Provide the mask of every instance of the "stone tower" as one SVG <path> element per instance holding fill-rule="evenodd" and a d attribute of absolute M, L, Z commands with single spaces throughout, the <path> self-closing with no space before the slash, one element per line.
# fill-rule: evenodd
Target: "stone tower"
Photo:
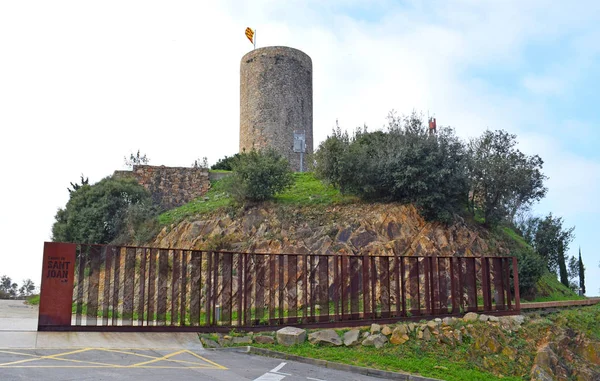
<path fill-rule="evenodd" d="M 294 171 L 300 171 L 300 154 L 294 151 L 294 131 L 304 131 L 306 153 L 313 153 L 313 116 L 312 93 L 312 62 L 310 57 L 299 50 L 287 47 L 264 47 L 252 51 L 243 56 L 240 65 L 240 152 L 272 147 L 286 157 Z M 304 168 L 306 168 L 306 155 L 304 155 Z"/>

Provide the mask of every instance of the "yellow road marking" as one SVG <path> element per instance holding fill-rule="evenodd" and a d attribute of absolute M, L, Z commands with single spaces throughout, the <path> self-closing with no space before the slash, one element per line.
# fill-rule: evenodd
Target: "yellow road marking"
<path fill-rule="evenodd" d="M 185 352 L 185 350 L 181 350 L 164 356 L 159 358 L 155 358 L 155 359 L 144 362 L 132 365 L 135 367 L 145 365 L 163 360 L 167 360 L 167 362 L 169 358 L 174 356 Z"/>
<path fill-rule="evenodd" d="M 89 348 L 85 348 L 83 349 L 77 350 L 69 352 L 45 356 L 40 356 L 36 358 L 30 359 L 20 360 L 12 362 L 0 364 L 0 367 L 4 366 L 9 365 L 28 362 L 37 361 L 43 359 L 56 359 L 57 356 L 60 356 L 72 354 L 84 352 L 89 350 Z"/>
<path fill-rule="evenodd" d="M 15 352 L 3 350 L 0 350 L 0 353 L 14 354 L 19 355 L 34 357 L 39 357 L 39 355 L 32 354 L 26 353 Z"/>
<path fill-rule="evenodd" d="M 0 367 L 9 368 L 142 368 L 165 369 L 213 369 L 226 370 L 227 368 L 216 363 L 188 350 L 181 350 L 167 354 L 161 357 L 157 357 L 139 353 L 129 352 L 122 350 L 114 350 L 102 348 L 84 348 L 66 352 L 58 353 L 51 355 L 41 356 L 33 354 L 19 352 L 0 350 L 0 353 L 19 355 L 33 357 L 28 359 L 19 360 L 6 363 L 1 363 Z M 94 350 L 118 353 L 152 359 L 148 361 L 128 365 L 124 365 L 105 363 L 73 359 L 61 358 L 63 356 L 85 352 Z M 23 364 L 40 360 L 54 360 L 85 364 L 90 365 L 20 365 Z M 189 361 L 174 359 L 170 358 L 182 354 L 189 354 L 203 361 L 205 364 Z M 161 361 L 165 361 L 187 365 L 185 366 L 172 366 L 150 365 Z M 138 350 L 152 350 L 156 351 L 162 349 L 135 349 Z"/>
<path fill-rule="evenodd" d="M 168 358 L 161 358 L 154 356 L 130 352 L 120 350 L 116 350 L 101 348 L 97 349 L 107 352 L 113 352 L 118 353 L 138 356 L 151 359 L 155 362 L 160 360 L 161 361 L 166 361 L 178 363 L 196 365 L 196 366 L 201 365 L 197 362 L 193 362 L 184 360 L 180 360 Z M 184 350 L 183 353 L 188 353 L 197 357 L 198 356 L 188 350 Z M 211 362 L 203 358 L 199 358 L 202 360 L 209 363 Z M 168 356 L 173 356 L 180 353 L 171 354 Z M 134 364 L 138 366 L 145 363 L 140 363 L 138 364 Z M 149 361 L 148 364 L 153 361 Z M 217 366 L 221 366 L 218 363 Z"/>
<path fill-rule="evenodd" d="M 163 366 L 144 366 L 134 367 L 130 365 L 128 366 L 90 366 L 62 365 L 39 365 L 23 366 L 17 365 L 15 366 L 9 366 L 4 368 L 66 368 L 89 369 L 108 368 L 131 369 L 133 368 L 138 369 L 214 369 L 218 369 L 212 366 L 195 366 L 185 367 Z"/>
<path fill-rule="evenodd" d="M 192 355 L 196 357 L 213 365 L 219 369 L 221 369 L 226 370 L 227 368 L 214 362 L 203 357 L 199 355 L 188 350 L 187 352 Z"/>

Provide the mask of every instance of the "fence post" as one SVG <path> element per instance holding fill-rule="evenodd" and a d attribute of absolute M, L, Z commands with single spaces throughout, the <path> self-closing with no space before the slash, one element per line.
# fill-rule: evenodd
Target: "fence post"
<path fill-rule="evenodd" d="M 520 312 L 520 298 L 519 283 L 518 266 L 517 259 L 516 257 L 512 257 L 513 272 L 514 284 L 515 309 L 516 312 Z"/>

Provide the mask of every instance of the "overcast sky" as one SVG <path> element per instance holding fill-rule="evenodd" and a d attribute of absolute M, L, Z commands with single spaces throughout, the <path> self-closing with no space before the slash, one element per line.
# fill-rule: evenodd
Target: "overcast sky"
<path fill-rule="evenodd" d="M 462 138 L 476 137 L 486 129 L 504 129 L 517 135 L 524 153 L 540 155 L 545 161 L 544 171 L 550 178 L 548 196 L 533 212 L 563 216 L 567 226 L 576 226 L 576 238 L 569 251 L 574 256 L 581 245 L 589 295 L 600 294 L 598 227 L 600 184 L 600 108 L 600 3 L 596 1 L 479 0 L 433 1 L 339 0 L 165 1 L 36 1 L 0 0 L 0 7 L 0 161 L 1 165 L 0 272 L 18 281 L 30 277 L 39 285 L 43 242 L 50 239 L 54 214 L 68 201 L 68 183 L 77 181 L 82 173 L 94 183 L 123 167 L 123 157 L 140 149 L 155 165 L 190 166 L 196 158 L 208 157 L 209 163 L 237 152 L 239 135 L 239 66 L 241 57 L 253 47 L 243 34 L 247 26 L 257 29 L 257 46 L 283 45 L 300 49 L 313 58 L 314 112 L 314 142 L 323 141 L 338 119 L 342 127 L 351 130 L 366 123 L 371 130 L 382 128 L 389 110 L 408 113 L 414 110 L 436 116 L 439 124 L 453 126 Z"/>

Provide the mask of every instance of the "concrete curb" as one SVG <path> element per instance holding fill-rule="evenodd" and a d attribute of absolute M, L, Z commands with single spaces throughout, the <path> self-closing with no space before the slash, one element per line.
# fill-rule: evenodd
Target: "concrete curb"
<path fill-rule="evenodd" d="M 441 380 L 414 375 L 407 373 L 402 373 L 380 370 L 369 368 L 350 365 L 323 360 L 304 357 L 271 350 L 262 348 L 258 348 L 250 346 L 243 346 L 239 347 L 218 348 L 212 349 L 204 348 L 209 350 L 252 354 L 295 361 L 306 364 L 358 374 L 390 380 L 407 381 L 443 381 Z"/>

